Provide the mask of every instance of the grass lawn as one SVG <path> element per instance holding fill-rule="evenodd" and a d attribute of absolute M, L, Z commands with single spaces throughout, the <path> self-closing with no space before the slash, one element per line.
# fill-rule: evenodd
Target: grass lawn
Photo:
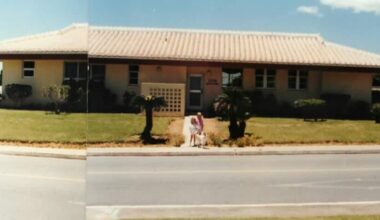
<path fill-rule="evenodd" d="M 297 217 L 291 218 L 192 218 L 184 219 L 186 218 L 180 219 L 157 219 L 160 220 L 217 220 L 215 219 L 222 220 L 380 220 L 380 216 L 336 216 L 332 217 L 303 217 L 295 218 Z"/>
<path fill-rule="evenodd" d="M 129 141 L 143 130 L 145 123 L 145 117 L 141 115 L 129 114 L 92 114 L 78 113 L 57 115 L 41 111 L 6 110 L 0 108 L 0 119 L 1 125 L 0 132 L 0 142 L 8 142 L 15 143 L 19 142 L 23 143 L 42 144 L 40 143 L 51 144 L 49 146 L 54 143 L 63 144 L 74 144 L 83 145 L 88 142 L 90 143 L 109 142 L 125 142 Z M 153 134 L 160 136 L 166 135 L 169 131 L 168 127 L 173 118 L 165 117 L 156 117 L 154 120 Z"/>
<path fill-rule="evenodd" d="M 58 115 L 52 114 L 42 111 L 34 111 L 8 110 L 0 109 L 0 120 L 1 124 L 0 131 L 0 142 L 28 142 L 32 143 L 39 142 L 75 143 L 85 143 L 86 139 L 86 114 L 64 114 Z"/>
<path fill-rule="evenodd" d="M 131 114 L 88 114 L 88 139 L 89 143 L 104 142 L 125 142 L 130 141 L 142 132 L 144 128 L 145 124 L 145 116 L 141 115 Z M 169 130 L 168 128 L 173 118 L 169 117 L 154 117 L 152 134 L 160 136 L 167 135 Z"/>
<path fill-rule="evenodd" d="M 264 144 L 276 144 L 280 143 L 284 144 L 289 143 L 328 143 L 332 142 L 343 143 L 375 143 L 380 144 L 380 124 L 375 124 L 374 121 L 335 120 L 328 120 L 324 122 L 306 122 L 301 119 L 279 118 L 267 118 L 253 117 L 247 121 L 247 125 L 246 132 L 263 138 Z M 225 123 L 225 133 L 227 130 L 227 123 Z"/>

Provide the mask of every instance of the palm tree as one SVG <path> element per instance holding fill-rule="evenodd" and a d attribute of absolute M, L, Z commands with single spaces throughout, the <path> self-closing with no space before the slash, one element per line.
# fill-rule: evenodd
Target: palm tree
<path fill-rule="evenodd" d="M 144 109 L 145 110 L 146 120 L 145 128 L 141 134 L 141 139 L 145 141 L 149 141 L 152 140 L 151 133 L 151 131 L 153 127 L 153 110 L 156 109 L 167 106 L 166 102 L 164 98 L 165 97 L 157 97 L 149 95 L 145 96 L 141 95 L 143 96 L 136 96 L 133 101 L 132 100 L 133 105 L 139 106 L 139 107 Z"/>
<path fill-rule="evenodd" d="M 244 136 L 245 132 L 246 125 L 246 121 L 249 116 L 249 110 L 251 107 L 251 102 L 249 98 L 245 96 L 244 92 L 242 90 L 235 87 L 228 87 L 223 89 L 223 94 L 217 97 L 215 101 L 216 106 L 216 110 L 220 112 L 223 111 L 228 113 L 229 123 L 229 127 L 230 139 L 236 139 Z"/>

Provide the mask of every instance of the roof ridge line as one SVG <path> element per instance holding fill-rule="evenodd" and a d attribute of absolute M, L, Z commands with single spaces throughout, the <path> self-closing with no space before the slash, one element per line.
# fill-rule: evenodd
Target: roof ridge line
<path fill-rule="evenodd" d="M 179 32 L 202 33 L 219 33 L 224 34 L 222 33 L 229 34 L 252 34 L 261 35 L 284 36 L 288 36 L 311 37 L 315 37 L 319 38 L 323 40 L 323 39 L 320 34 L 321 33 L 298 33 L 276 32 L 257 31 L 239 30 L 232 30 L 210 29 L 197 29 L 175 28 L 170 28 L 148 27 L 137 27 L 129 26 L 131 27 L 125 26 L 91 26 L 90 24 L 90 29 L 95 30 L 123 30 L 128 31 L 126 30 L 147 31 L 168 31 Z"/>

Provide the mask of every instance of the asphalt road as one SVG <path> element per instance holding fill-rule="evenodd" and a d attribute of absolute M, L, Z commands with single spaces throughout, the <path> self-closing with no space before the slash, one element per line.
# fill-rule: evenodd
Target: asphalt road
<path fill-rule="evenodd" d="M 81 160 L 72 160 L 14 156 L 0 156 L 0 220 L 27 220 L 31 219 L 36 220 L 81 220 L 85 219 L 85 161 Z"/>
<path fill-rule="evenodd" d="M 244 156 L 234 157 L 230 156 L 184 157 L 92 157 L 88 158 L 87 186 L 87 206 L 92 207 L 170 207 L 225 206 L 261 205 L 270 204 L 353 203 L 380 202 L 380 155 L 299 155 L 297 156 Z"/>

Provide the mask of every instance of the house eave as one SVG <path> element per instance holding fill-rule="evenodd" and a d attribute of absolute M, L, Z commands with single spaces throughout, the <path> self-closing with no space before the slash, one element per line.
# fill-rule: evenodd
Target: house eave
<path fill-rule="evenodd" d="M 262 62 L 249 62 L 227 61 L 196 60 L 165 59 L 140 59 L 134 58 L 112 57 L 106 57 L 89 55 L 89 59 L 90 63 L 100 63 L 123 64 L 128 64 L 151 65 L 171 65 L 194 66 L 221 67 L 232 68 L 266 68 L 289 69 L 293 69 L 322 71 L 345 72 L 352 72 L 375 73 L 380 73 L 380 66 L 368 66 L 350 65 L 346 64 L 338 65 L 311 63 L 284 63 Z"/>
<path fill-rule="evenodd" d="M 57 59 L 70 60 L 87 60 L 89 55 L 85 52 L 74 52 L 62 53 L 60 52 L 44 53 L 2 53 L 0 52 L 0 60 L 10 60 L 19 59 L 26 60 L 24 59 L 40 60 L 44 59 L 51 60 Z"/>

